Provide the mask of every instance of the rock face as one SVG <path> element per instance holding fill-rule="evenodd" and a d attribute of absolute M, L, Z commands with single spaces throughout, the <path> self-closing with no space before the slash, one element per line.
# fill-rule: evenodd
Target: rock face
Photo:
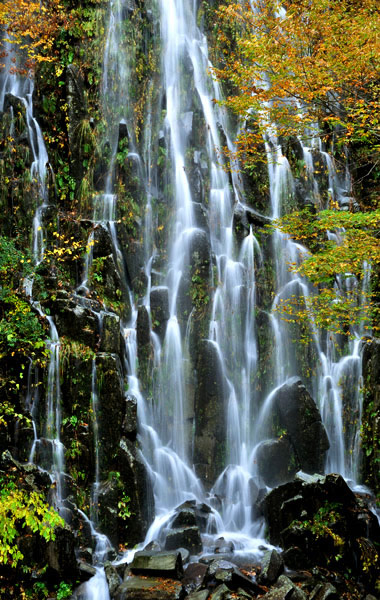
<path fill-rule="evenodd" d="M 130 544 L 136 544 L 144 538 L 153 518 L 154 501 L 152 488 L 145 465 L 140 458 L 136 445 L 136 443 L 122 437 L 120 441 L 119 448 L 117 455 L 117 460 L 122 478 L 128 495 L 131 501 L 130 506 L 133 517 L 126 522 L 127 531 L 122 531 L 123 525 L 119 524 L 120 534 L 120 539 L 130 539 Z"/>
<path fill-rule="evenodd" d="M 198 554 L 202 549 L 202 543 L 198 527 L 194 526 L 187 526 L 189 527 L 178 528 L 173 530 L 169 532 L 166 538 L 165 549 L 170 550 L 182 547 L 188 550 L 192 554 Z"/>
<path fill-rule="evenodd" d="M 267 440 L 261 443 L 256 452 L 256 458 L 259 474 L 264 483 L 270 487 L 274 487 L 291 480 L 294 476 L 298 469 L 298 463 L 294 449 L 288 437 L 283 437 L 277 440 Z"/>
<path fill-rule="evenodd" d="M 373 585 L 376 580 L 378 557 L 374 544 L 380 541 L 380 528 L 376 518 L 355 496 L 340 475 L 331 474 L 324 476 L 297 476 L 296 480 L 274 489 L 264 498 L 262 505 L 269 529 L 269 536 L 271 543 L 280 545 L 285 551 L 284 556 L 285 564 L 290 568 L 308 568 L 315 565 L 337 568 L 349 567 L 359 573 L 365 583 Z"/>
<path fill-rule="evenodd" d="M 362 461 L 362 479 L 374 492 L 377 496 L 380 492 L 380 471 L 379 467 L 380 461 L 380 339 L 371 339 L 366 342 L 363 349 L 363 378 L 364 384 L 362 442 L 363 446 Z"/>
<path fill-rule="evenodd" d="M 194 455 L 193 459 L 198 473 L 202 480 L 211 486 L 221 471 L 225 450 L 225 432 L 224 387 L 223 376 L 216 346 L 212 341 L 202 340 L 199 345 L 198 367 L 197 372 L 198 378 L 195 396 L 195 422 Z"/>
<path fill-rule="evenodd" d="M 308 473 L 324 472 L 325 456 L 329 446 L 328 438 L 319 413 L 314 401 L 299 378 L 294 377 L 290 379 L 282 386 L 278 390 L 273 401 L 273 407 L 274 417 L 277 421 L 278 427 L 286 432 L 293 447 L 298 468 Z"/>

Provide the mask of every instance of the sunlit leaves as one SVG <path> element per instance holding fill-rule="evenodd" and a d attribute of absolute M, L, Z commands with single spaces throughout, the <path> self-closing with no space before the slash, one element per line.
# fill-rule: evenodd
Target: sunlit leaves
<path fill-rule="evenodd" d="M 55 540 L 55 528 L 64 526 L 64 521 L 53 508 L 48 506 L 44 501 L 42 495 L 34 491 L 30 492 L 20 489 L 11 481 L 7 482 L 3 480 L 0 495 L 0 562 L 16 568 L 18 562 L 24 558 L 16 542 L 16 538 L 22 533 L 23 529 L 28 528 L 32 534 L 37 534 L 47 541 Z"/>
<path fill-rule="evenodd" d="M 35 2 L 27 0 L 3 0 L 0 5 L 0 27 L 6 30 L 5 41 L 16 46 L 27 58 L 25 67 L 30 67 L 36 62 L 52 62 L 55 58 L 53 51 L 54 42 L 61 28 L 67 26 L 67 17 L 59 0 L 46 0 L 42 2 Z M 17 68 L 14 63 L 13 68 Z"/>
<path fill-rule="evenodd" d="M 272 123 L 276 124 L 278 133 L 283 136 L 294 135 L 309 137 L 317 134 L 328 140 L 333 129 L 341 145 L 353 142 L 365 142 L 378 146 L 380 142 L 379 116 L 380 102 L 379 88 L 380 24 L 378 6 L 376 0 L 363 0 L 359 2 L 347 0 L 297 0 L 286 2 L 251 0 L 251 2 L 232 2 L 220 8 L 218 39 L 222 55 L 221 66 L 213 71 L 218 78 L 229 83 L 236 92 L 230 94 L 225 102 L 234 112 L 254 122 L 257 135 L 255 140 L 249 127 L 240 134 L 244 150 L 254 154 L 262 138 Z M 251 136 L 247 144 L 247 132 Z"/>
<path fill-rule="evenodd" d="M 364 283 L 371 268 L 375 271 L 380 263 L 380 246 L 379 242 L 380 210 L 364 213 L 354 213 L 332 210 L 327 210 L 314 214 L 308 209 L 289 214 L 276 221 L 270 228 L 276 227 L 304 245 L 311 251 L 300 264 L 289 264 L 290 270 L 308 279 L 315 286 L 314 293 L 305 302 L 296 297 L 281 302 L 278 309 L 286 321 L 305 320 L 314 329 L 323 328 L 335 333 L 346 334 L 352 333 L 352 327 L 364 323 L 364 329 L 377 331 L 378 313 L 374 295 Z M 348 284 L 351 277 L 352 285 Z"/>

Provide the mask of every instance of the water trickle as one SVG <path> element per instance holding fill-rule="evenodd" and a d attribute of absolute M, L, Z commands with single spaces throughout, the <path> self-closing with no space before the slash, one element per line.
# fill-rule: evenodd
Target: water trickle
<path fill-rule="evenodd" d="M 41 436 L 38 435 L 39 427 L 35 419 L 37 411 L 37 405 L 40 400 L 38 390 L 38 369 L 34 369 L 34 386 L 32 386 L 31 368 L 29 369 L 26 405 L 30 410 L 33 418 L 34 439 L 29 458 L 30 462 L 35 462 L 49 473 L 55 485 L 54 495 L 56 508 L 60 509 L 64 495 L 64 448 L 60 439 L 61 422 L 59 362 L 60 342 L 53 318 L 44 313 L 40 303 L 33 298 L 33 279 L 28 278 L 23 281 L 24 293 L 33 307 L 49 324 L 49 338 L 46 343 L 49 355 L 45 404 L 45 428 Z M 30 171 L 36 205 L 32 226 L 32 248 L 34 263 L 37 267 L 42 261 L 45 249 L 43 215 L 48 203 L 48 157 L 41 129 L 33 113 L 33 98 L 34 82 L 32 76 L 23 76 L 11 70 L 12 62 L 12 49 L 10 43 L 5 43 L 5 65 L 1 73 L 0 82 L 0 110 L 4 110 L 4 104 L 7 99 L 7 94 L 21 102 L 25 108 L 26 123 L 29 143 L 33 158 Z"/>

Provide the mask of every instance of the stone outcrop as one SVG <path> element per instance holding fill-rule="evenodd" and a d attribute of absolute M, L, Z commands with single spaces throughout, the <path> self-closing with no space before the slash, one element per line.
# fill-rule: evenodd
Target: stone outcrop
<path fill-rule="evenodd" d="M 380 527 L 374 514 L 370 512 L 361 499 L 356 497 L 340 475 L 308 476 L 300 474 L 295 480 L 272 490 L 261 502 L 268 525 L 270 542 L 284 548 L 283 556 L 286 566 L 295 569 L 309 568 L 316 565 L 326 568 L 340 569 L 349 568 L 360 574 L 361 580 L 367 585 L 375 585 L 379 556 L 375 546 L 380 540 Z"/>
<path fill-rule="evenodd" d="M 211 486 L 222 469 L 225 452 L 225 419 L 224 396 L 225 392 L 223 375 L 216 345 L 212 341 L 202 340 L 199 345 L 197 376 L 197 384 L 195 392 L 195 424 L 194 453 L 193 458 L 196 469 L 201 479 Z"/>
<path fill-rule="evenodd" d="M 323 472 L 326 453 L 329 447 L 327 435 L 318 410 L 314 401 L 300 379 L 293 377 L 278 389 L 273 400 L 273 409 L 274 419 L 280 430 L 284 430 L 287 434 L 296 456 L 298 468 L 308 473 Z"/>

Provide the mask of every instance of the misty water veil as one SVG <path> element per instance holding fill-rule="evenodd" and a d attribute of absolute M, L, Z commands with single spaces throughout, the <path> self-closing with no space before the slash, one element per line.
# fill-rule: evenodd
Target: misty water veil
<path fill-rule="evenodd" d="M 271 546 L 266 539 L 265 520 L 257 506 L 267 491 L 296 477 L 340 473 L 352 489 L 360 489 L 360 432 L 362 413 L 362 329 L 353 330 L 350 339 L 322 332 L 311 324 L 285 321 L 278 306 L 293 297 L 306 306 L 315 290 L 305 278 L 289 270 L 289 263 L 300 264 L 309 251 L 278 230 L 270 231 L 265 227 L 295 206 L 295 198 L 304 195 L 304 201 L 326 209 L 331 201 L 343 207 L 350 193 L 350 173 L 337 167 L 318 137 L 293 141 L 305 170 L 307 184 L 301 191 L 274 123 L 262 143 L 267 163 L 262 169 L 267 180 L 267 204 L 255 203 L 233 152 L 239 125 L 233 122 L 218 101 L 223 93 L 212 74 L 207 38 L 197 19 L 198 0 L 156 0 L 150 10 L 157 70 L 149 85 L 160 90 L 150 96 L 139 133 L 134 125 L 132 77 L 134 52 L 124 41 L 124 29 L 132 12 L 129 0 L 110 0 L 104 36 L 100 102 L 104 118 L 103 149 L 107 159 L 98 188 L 92 198 L 90 235 L 73 296 L 79 311 L 91 313 L 100 334 L 116 321 L 113 337 L 121 339 L 120 360 L 123 393 L 137 413 L 137 457 L 148 491 L 145 497 L 148 525 L 138 550 L 155 543 L 174 550 L 179 506 L 197 514 L 197 528 L 190 524 L 193 554 L 212 555 L 217 547 L 257 563 Z M 61 439 L 60 326 L 35 298 L 33 279 L 23 282 L 30 302 L 41 317 L 50 321 L 49 362 L 45 397 L 37 397 L 32 385 L 37 373 L 31 370 L 27 402 L 33 419 L 34 437 L 28 460 L 47 471 L 56 485 L 54 504 L 65 519 L 68 493 L 64 446 Z M 116 556 L 98 509 L 106 478 L 102 428 L 107 410 L 107 395 L 103 390 L 105 364 L 113 360 L 100 352 L 100 357 L 92 358 L 89 396 L 91 439 L 94 467 L 89 510 L 79 511 L 95 542 L 92 561 L 97 573 L 81 586 L 81 600 L 110 599 L 103 564 L 109 558 L 117 564 L 131 562 L 136 548 Z M 33 143 L 32 178 L 37 181 L 39 201 L 31 227 L 32 258 L 37 266 L 45 255 L 44 216 L 48 205 L 49 159 L 33 104 L 33 80 L 2 73 L 0 107 L 3 111 L 8 93 L 18 98 L 25 106 L 29 136 Z M 105 304 L 99 310 L 90 299 L 92 277 L 99 262 L 98 241 L 106 239 L 119 288 L 118 297 L 126 308 L 116 316 L 112 306 Z M 127 161 L 140 201 L 136 240 L 126 240 L 120 229 L 120 163 Z M 358 303 L 369 282 L 359 281 L 341 276 L 336 286 L 336 295 L 348 287 L 357 291 Z M 325 174 L 323 190 L 316 161 Z M 38 423 L 43 402 L 44 430 Z M 139 257 L 126 264 L 125 254 Z M 48 442 L 52 452 L 42 452 Z"/>

